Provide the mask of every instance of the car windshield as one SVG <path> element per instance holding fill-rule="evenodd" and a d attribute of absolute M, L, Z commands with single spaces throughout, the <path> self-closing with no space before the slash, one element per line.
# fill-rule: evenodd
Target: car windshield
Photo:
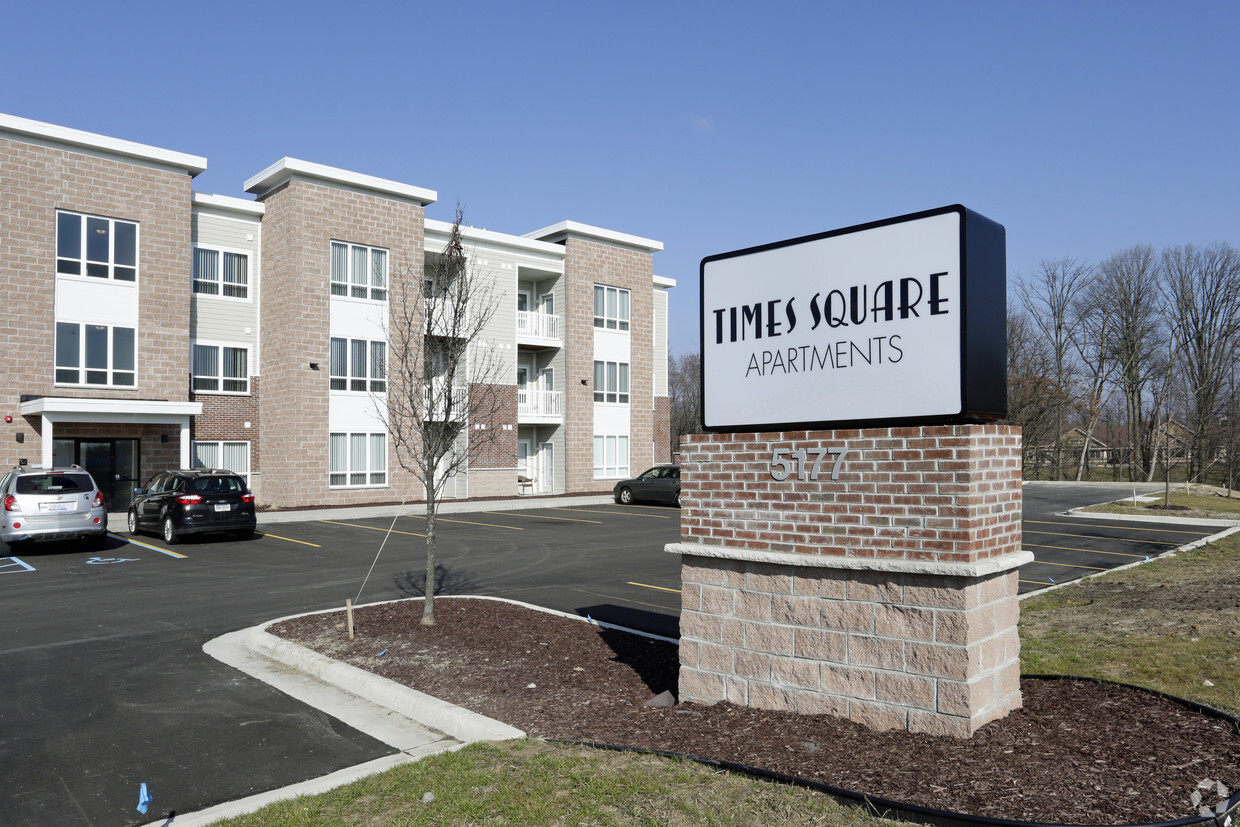
<path fill-rule="evenodd" d="M 49 472 L 45 474 L 32 474 L 19 476 L 16 483 L 16 494 L 51 494 L 83 492 L 93 490 L 94 486 L 91 477 L 86 474 L 64 473 Z"/>
<path fill-rule="evenodd" d="M 244 485 L 241 479 L 237 477 L 199 477 L 187 481 L 185 488 L 188 492 L 202 494 L 238 493 L 244 491 Z"/>

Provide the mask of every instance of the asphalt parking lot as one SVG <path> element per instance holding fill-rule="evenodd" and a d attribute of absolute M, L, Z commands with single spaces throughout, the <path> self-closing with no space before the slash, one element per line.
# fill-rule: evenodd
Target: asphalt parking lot
<path fill-rule="evenodd" d="M 0 560 L 0 668 L 11 703 L 0 705 L 0 824 L 144 824 L 150 820 L 133 810 L 139 783 L 147 783 L 155 798 L 152 813 L 190 812 L 266 789 L 274 789 L 390 754 L 391 748 L 206 656 L 201 645 L 217 636 L 286 615 L 423 594 L 425 566 L 425 516 L 365 516 L 355 513 L 289 515 L 289 522 L 263 522 L 254 540 L 238 541 L 210 536 L 168 546 L 159 537 L 115 532 L 106 550 L 88 553 L 72 547 L 40 546 Z M 480 510 L 440 514 L 437 593 L 502 596 L 668 636 L 678 634 L 680 560 L 662 549 L 679 538 L 679 509 L 663 506 L 622 506 L 602 500 L 512 510 L 476 503 Z M 1029 484 L 1025 489 L 1024 544 L 1037 558 L 1019 572 L 1022 593 L 1151 557 L 1221 530 L 1203 525 L 1134 523 L 1065 516 L 1070 508 L 1124 496 L 1128 487 Z"/>

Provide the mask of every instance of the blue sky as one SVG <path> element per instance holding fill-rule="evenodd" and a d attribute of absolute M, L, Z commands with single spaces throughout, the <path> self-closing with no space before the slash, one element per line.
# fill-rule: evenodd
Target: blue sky
<path fill-rule="evenodd" d="M 1133 244 L 1240 243 L 1240 2 L 663 2 L 281 3 L 257 2 L 15 3 L 5 10 L 6 44 L 0 55 L 0 112 L 205 156 L 210 167 L 194 181 L 196 190 L 243 197 L 242 181 L 286 155 L 433 189 L 440 194 L 427 216 L 449 221 L 459 200 L 470 224 L 517 235 L 567 219 L 661 240 L 655 273 L 676 279 L 670 333 L 673 354 L 697 349 L 699 260 L 708 255 L 960 202 L 1007 227 L 1009 278 L 1034 271 L 1042 259 L 1070 257 L 1096 261 Z"/>

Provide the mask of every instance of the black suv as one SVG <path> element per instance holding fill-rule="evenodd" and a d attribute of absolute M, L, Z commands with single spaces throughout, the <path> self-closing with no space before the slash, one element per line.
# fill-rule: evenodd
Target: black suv
<path fill-rule="evenodd" d="M 256 524 L 254 498 L 242 478 L 231 471 L 219 469 L 182 469 L 159 472 L 142 488 L 135 489 L 133 502 L 128 512 L 128 527 L 130 535 L 148 529 L 162 534 L 165 543 L 174 544 L 184 535 L 209 532 L 233 532 L 243 539 L 252 538 Z"/>

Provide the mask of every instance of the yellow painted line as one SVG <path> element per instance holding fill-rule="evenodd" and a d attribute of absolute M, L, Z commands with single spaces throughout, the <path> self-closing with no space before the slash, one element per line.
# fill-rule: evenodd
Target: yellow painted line
<path fill-rule="evenodd" d="M 1063 525 L 1116 530 L 1129 531 L 1135 531 L 1188 534 L 1201 537 L 1202 531 L 1197 531 L 1155 528 L 1148 528 L 1124 526 L 1117 526 L 1113 524 L 1087 524 L 1075 521 L 1064 522 L 1060 521 L 1046 521 L 1029 520 L 1023 521 L 1030 524 Z"/>
<path fill-rule="evenodd" d="M 482 512 L 489 515 L 520 516 L 530 518 L 587 523 L 596 524 L 602 524 L 601 521 L 568 518 L 529 514 L 517 511 L 510 511 L 506 512 Z"/>
<path fill-rule="evenodd" d="M 611 514 L 613 515 L 618 513 L 624 516 L 632 516 L 665 519 L 670 519 L 667 515 L 650 514 L 640 513 L 627 513 L 623 511 L 601 511 L 589 509 L 577 508 L 559 507 L 552 510 L 570 511 L 584 513 Z"/>
<path fill-rule="evenodd" d="M 286 541 L 310 546 L 318 548 L 322 547 L 321 545 L 304 541 L 294 539 L 272 534 L 262 530 L 261 535 L 264 537 L 269 537 Z"/>
<path fill-rule="evenodd" d="M 1109 571 L 1110 569 L 1103 567 L 1097 567 L 1054 562 L 1050 562 L 1035 560 L 1034 563 L 1039 563 L 1043 565 L 1084 569 L 1098 571 Z"/>
<path fill-rule="evenodd" d="M 1034 585 L 1038 585 L 1042 586 L 1049 585 L 1049 583 L 1041 581 L 1031 581 L 1022 579 L 1018 581 L 1021 583 L 1025 583 Z"/>
<path fill-rule="evenodd" d="M 1173 541 L 1157 541 L 1123 538 L 1123 542 L 1133 543 L 1154 544 L 1166 546 L 1174 546 L 1178 544 Z M 1039 534 L 1053 536 L 1063 536 L 1080 538 L 1088 535 L 1084 535 L 1073 533 L 1067 533 L 1043 531 L 1024 531 L 1023 534 Z M 1108 540 L 1117 538 L 1090 538 Z"/>
<path fill-rule="evenodd" d="M 187 555 L 182 554 L 143 542 L 132 539 L 132 537 L 124 537 L 114 534 L 110 534 L 113 538 L 124 540 L 132 544 L 145 548 L 170 556 L 181 559 L 187 559 Z"/>
<path fill-rule="evenodd" d="M 636 586 L 651 589 L 674 593 L 681 593 L 681 589 L 675 589 L 663 587 L 628 581 L 628 585 Z"/>
<path fill-rule="evenodd" d="M 437 522 L 445 522 L 461 524 L 465 524 L 488 527 L 496 527 L 514 530 L 524 530 L 524 528 L 498 524 L 485 523 L 470 521 L 450 519 L 437 516 L 436 519 Z M 404 515 L 411 518 L 426 519 L 425 515 Z"/>
<path fill-rule="evenodd" d="M 1040 548 L 1058 550 L 1063 550 L 1094 554 L 1103 554 L 1117 556 L 1131 557 L 1139 559 L 1146 559 L 1148 555 L 1129 553 L 1102 551 L 1076 548 L 1034 544 L 1023 545 L 1022 548 Z"/>
<path fill-rule="evenodd" d="M 428 535 L 423 534 L 379 527 L 325 520 L 318 521 L 322 523 L 379 531 L 388 532 L 410 536 L 415 536 L 424 538 Z"/>

